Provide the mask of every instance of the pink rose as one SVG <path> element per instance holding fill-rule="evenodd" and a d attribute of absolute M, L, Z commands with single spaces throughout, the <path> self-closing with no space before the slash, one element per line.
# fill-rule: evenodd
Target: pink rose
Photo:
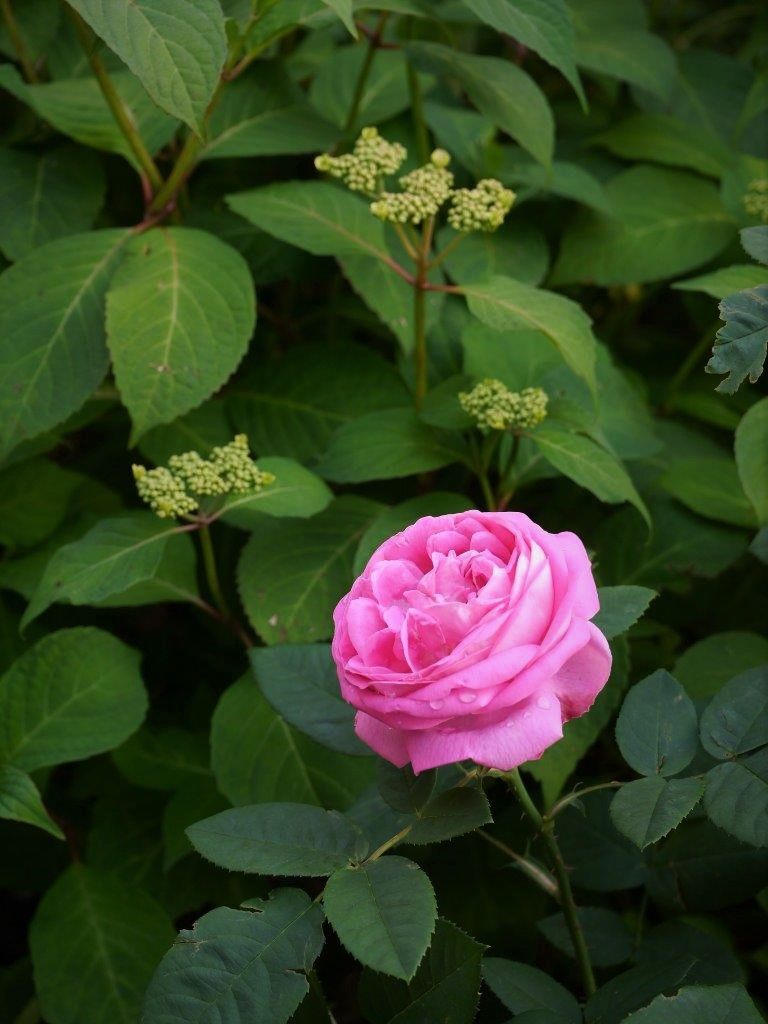
<path fill-rule="evenodd" d="M 611 653 L 603 634 L 589 621 L 600 609 L 591 565 L 581 540 L 571 532 L 549 534 L 520 512 L 472 512 L 423 518 L 381 545 L 334 612 L 335 630 L 332 649 L 344 698 L 357 709 L 356 732 L 376 752 L 399 767 L 410 762 L 416 772 L 466 759 L 504 771 L 538 757 L 562 736 L 563 723 L 587 711 L 610 676 Z"/>

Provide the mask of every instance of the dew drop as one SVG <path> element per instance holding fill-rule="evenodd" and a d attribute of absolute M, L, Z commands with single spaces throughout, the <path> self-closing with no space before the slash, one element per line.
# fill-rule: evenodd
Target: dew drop
<path fill-rule="evenodd" d="M 529 719 L 531 717 L 532 713 L 530 710 L 526 710 L 523 715 L 524 720 L 525 719 Z"/>
<path fill-rule="evenodd" d="M 430 700 L 429 703 L 430 708 L 436 711 L 441 709 L 444 704 L 444 700 Z"/>
<path fill-rule="evenodd" d="M 510 719 L 506 721 L 505 726 L 507 728 L 511 728 L 513 727 L 515 723 L 513 719 Z"/>
<path fill-rule="evenodd" d="M 551 706 L 551 702 L 549 698 L 543 696 L 538 698 L 537 702 L 537 706 L 543 710 L 548 710 Z"/>
<path fill-rule="evenodd" d="M 475 702 L 477 698 L 477 694 L 471 690 L 464 690 L 459 692 L 458 696 L 460 701 L 465 704 L 470 704 Z"/>

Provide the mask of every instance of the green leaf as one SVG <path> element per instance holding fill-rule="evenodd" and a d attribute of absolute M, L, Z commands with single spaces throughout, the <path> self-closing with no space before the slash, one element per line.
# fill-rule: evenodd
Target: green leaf
<path fill-rule="evenodd" d="M 73 493 L 83 480 L 78 474 L 62 469 L 52 460 L 37 458 L 11 466 L 0 474 L 0 542 L 9 548 L 34 546 L 49 537 L 65 518 Z"/>
<path fill-rule="evenodd" d="M 599 180 L 590 172 L 577 164 L 564 161 L 554 161 L 549 168 L 528 160 L 521 160 L 515 150 L 509 156 L 509 147 L 503 147 L 502 152 L 502 164 L 498 173 L 504 184 L 526 187 L 523 195 L 518 197 L 518 204 L 533 197 L 536 193 L 547 193 L 578 202 L 602 212 L 610 212 L 610 204 L 605 189 Z"/>
<path fill-rule="evenodd" d="M 301 344 L 260 365 L 258 370 L 239 375 L 228 393 L 228 408 L 238 429 L 247 434 L 254 449 L 261 454 L 287 456 L 303 461 L 314 459 L 323 453 L 334 431 L 344 423 L 370 412 L 404 405 L 408 400 L 408 393 L 394 367 L 373 351 L 360 345 L 346 342 L 320 346 Z"/>
<path fill-rule="evenodd" d="M 658 483 L 679 501 L 698 514 L 736 526 L 753 527 L 757 524 L 755 513 L 742 488 L 735 461 L 727 457 L 674 458 L 669 461 L 665 471 L 658 479 Z"/>
<path fill-rule="evenodd" d="M 443 842 L 493 822 L 488 800 L 482 790 L 470 787 L 458 787 L 438 794 L 428 801 L 423 808 L 416 811 L 416 820 L 405 841 L 412 844 L 421 845 Z"/>
<path fill-rule="evenodd" d="M 768 284 L 735 293 L 720 302 L 720 318 L 726 322 L 717 333 L 712 356 L 704 369 L 711 374 L 727 374 L 726 378 L 717 385 L 716 390 L 726 394 L 734 394 L 746 378 L 755 383 L 762 373 L 768 346 Z"/>
<path fill-rule="evenodd" d="M 603 502 L 613 503 L 630 502 L 640 513 L 649 526 L 651 521 L 648 510 L 621 462 L 606 450 L 585 436 L 560 430 L 545 423 L 533 433 L 533 441 L 545 459 L 558 470 L 579 485 L 587 489 Z"/>
<path fill-rule="evenodd" d="M 698 747 L 697 716 L 695 706 L 675 678 L 664 670 L 658 670 L 630 688 L 616 724 L 616 738 L 623 757 L 630 766 L 640 774 L 648 776 L 670 776 L 682 771 L 692 760 Z"/>
<path fill-rule="evenodd" d="M 387 805 L 397 811 L 414 815 L 426 804 L 433 792 L 436 780 L 436 771 L 433 769 L 422 772 L 416 775 L 408 764 L 400 768 L 380 758 L 377 762 L 377 784 L 380 795 Z"/>
<path fill-rule="evenodd" d="M 369 750 L 354 734 L 354 709 L 342 699 L 336 669 L 327 644 L 287 644 L 268 648 L 253 648 L 250 652 L 251 667 L 262 692 L 279 714 L 289 723 L 324 746 L 342 753 L 354 755 L 368 754 Z"/>
<path fill-rule="evenodd" d="M 201 160 L 294 154 L 322 151 L 331 147 L 338 133 L 336 128 L 321 118 L 307 103 L 300 89 L 293 85 L 275 61 L 260 63 L 227 84 L 210 118 L 207 140 L 201 154 Z"/>
<path fill-rule="evenodd" d="M 629 960 L 633 953 L 633 936 L 620 916 L 614 912 L 600 907 L 578 907 L 577 914 L 593 965 L 599 967 L 614 966 Z M 551 944 L 575 960 L 575 953 L 570 933 L 563 913 L 558 913 L 538 922 L 538 928 Z"/>
<path fill-rule="evenodd" d="M 244 1024 L 248 1021 L 268 1021 L 272 1024 L 285 1024 L 310 989 L 305 974 L 310 970 L 323 945 L 322 910 L 301 889 L 283 888 L 272 892 L 268 900 L 251 899 L 240 909 L 218 907 L 197 920 L 191 930 L 182 930 L 155 972 L 144 999 L 142 1021 L 171 1024 Z"/>
<path fill-rule="evenodd" d="M 721 764 L 709 771 L 705 777 L 704 806 L 708 816 L 716 825 L 742 841 L 756 847 L 768 847 L 768 749 L 765 748 L 741 760 Z"/>
<path fill-rule="evenodd" d="M 355 852 L 357 834 L 347 820 L 338 812 L 329 812 L 317 807 L 295 803 L 270 803 L 230 809 L 193 825 L 187 829 L 187 835 L 197 851 L 218 866 L 241 872 L 282 876 L 294 875 L 311 877 L 328 875 L 345 865 Z"/>
<path fill-rule="evenodd" d="M 57 631 L 46 636 L 22 655 L 0 680 L 0 758 L 28 771 L 73 760 L 80 760 L 109 750 L 121 743 L 138 728 L 145 714 L 147 700 L 138 666 L 139 654 L 105 631 L 90 626 Z"/>
<path fill-rule="evenodd" d="M 570 4 L 576 33 L 576 62 L 578 66 L 637 86 L 666 101 L 674 89 L 676 73 L 675 57 L 670 47 L 662 38 L 623 18 L 623 7 L 581 1 Z"/>
<path fill-rule="evenodd" d="M 756 633 L 733 631 L 714 634 L 692 645 L 680 656 L 674 666 L 673 673 L 692 699 L 711 698 L 731 679 L 746 670 L 768 662 L 768 639 Z"/>
<path fill-rule="evenodd" d="M 412 978 L 429 944 L 436 922 L 436 906 L 434 893 L 430 881 L 416 863 L 398 856 L 386 856 L 359 866 L 342 868 L 331 875 L 325 887 L 323 900 L 326 916 L 345 947 L 363 965 L 407 981 Z"/>
<path fill-rule="evenodd" d="M 274 482 L 256 492 L 235 494 L 226 499 L 220 514 L 224 521 L 247 530 L 256 530 L 260 528 L 264 515 L 276 517 L 307 518 L 317 514 L 327 507 L 333 497 L 332 492 L 320 478 L 293 460 L 277 457 L 259 458 L 258 465 L 262 471 L 272 473 L 276 478 Z"/>
<path fill-rule="evenodd" d="M 426 515 L 436 516 L 466 511 L 472 507 L 471 499 L 459 494 L 437 491 L 407 500 L 384 510 L 377 516 L 362 536 L 355 556 L 354 573 L 360 575 L 371 556 L 381 543 L 410 525 L 418 519 Z"/>
<path fill-rule="evenodd" d="M 625 1018 L 625 1024 L 689 1024 L 692 1020 L 699 1024 L 761 1024 L 762 1017 L 747 992 L 740 984 L 714 986 L 684 987 L 671 996 L 660 994 L 646 1007 Z"/>
<path fill-rule="evenodd" d="M 613 153 L 628 160 L 649 162 L 688 168 L 707 176 L 720 178 L 727 167 L 730 157 L 728 149 L 716 135 L 696 125 L 662 113 L 637 113 L 596 136 L 592 141 L 604 147 Z"/>
<path fill-rule="evenodd" d="M 382 506 L 367 499 L 350 495 L 337 499 L 323 512 L 305 521 L 279 520 L 264 522 L 245 547 L 238 566 L 239 591 L 249 620 L 266 643 L 307 642 L 329 638 L 332 628 L 332 610 L 351 584 L 354 553 L 360 538 Z"/>
<path fill-rule="evenodd" d="M 202 119 L 219 79 L 226 55 L 226 42 L 223 13 L 217 0 L 136 0 L 123 9 L 94 0 L 72 0 L 73 7 L 140 80 L 155 103 L 164 110 L 188 124 L 197 134 L 202 134 Z"/>
<path fill-rule="evenodd" d="M 229 687 L 221 697 L 213 716 L 211 732 L 212 767 L 219 787 L 232 803 L 239 805 L 277 801 L 301 802 L 343 811 L 351 805 L 370 782 L 373 775 L 373 757 L 365 759 L 328 750 L 295 730 L 269 705 L 253 679 L 246 676 Z"/>
<path fill-rule="evenodd" d="M 41 1013 L 54 1024 L 134 1024 L 138 1017 L 142 996 L 156 965 L 173 939 L 173 928 L 163 909 L 140 889 L 128 888 L 113 874 L 75 864 L 61 875 L 39 904 L 30 928 L 30 944 Z"/>
<path fill-rule="evenodd" d="M 484 282 L 492 277 L 505 276 L 532 286 L 540 284 L 546 273 L 549 261 L 549 254 L 545 238 L 537 229 L 523 223 L 512 223 L 504 223 L 496 232 L 476 232 L 465 235 L 460 244 L 445 257 L 445 265 L 453 280 L 467 282 Z M 456 235 L 453 229 L 445 227 L 437 233 L 439 250 L 443 250 Z"/>
<path fill-rule="evenodd" d="M 72 78 L 31 86 L 26 89 L 24 98 L 38 114 L 60 132 L 92 148 L 118 153 L 127 159 L 138 172 L 143 172 L 133 151 L 115 120 L 95 78 Z M 157 107 L 135 76 L 125 71 L 110 73 L 111 80 L 150 154 L 154 154 L 169 142 L 177 127 L 177 122 Z"/>
<path fill-rule="evenodd" d="M 564 0 L 508 0 L 464 0 L 464 4 L 482 20 L 503 34 L 509 36 L 538 53 L 542 58 L 562 72 L 584 105 L 586 101 L 574 59 L 575 39 L 570 11 Z"/>
<path fill-rule="evenodd" d="M 212 776 L 191 776 L 171 795 L 162 814 L 163 857 L 162 862 L 163 871 L 168 872 L 173 866 L 194 851 L 186 835 L 186 829 L 200 819 L 201 814 L 211 816 L 228 808 L 228 802 L 218 790 Z M 153 814 L 153 831 L 156 826 Z"/>
<path fill-rule="evenodd" d="M 744 672 L 733 679 L 716 694 L 704 710 L 701 720 L 701 741 L 705 749 L 715 757 L 721 760 L 750 752 L 768 742 L 768 663 Z"/>
<path fill-rule="evenodd" d="M 0 228 L 0 247 L 9 260 L 17 260 L 43 244 L 90 228 L 103 200 L 104 192 L 104 178 L 100 160 L 94 155 L 74 147 L 63 146 L 38 155 L 0 147 L 0 201 L 5 212 Z"/>
<path fill-rule="evenodd" d="M 577 1001 L 561 984 L 542 971 L 527 964 L 495 957 L 485 957 L 482 966 L 484 980 L 494 994 L 506 1008 L 515 1014 L 524 1014 L 530 1011 L 548 1011 L 559 1024 L 581 1024 L 581 1013 Z"/>
<path fill-rule="evenodd" d="M 615 795 L 611 807 L 611 816 L 614 824 L 619 831 L 642 849 L 658 841 L 679 825 L 698 803 L 704 790 L 703 780 L 695 778 L 665 780 L 660 777 L 649 777 L 625 784 Z"/>
<path fill-rule="evenodd" d="M 594 623 L 609 640 L 615 638 L 628 630 L 642 617 L 657 594 L 649 588 L 636 586 L 618 586 L 616 587 L 601 587 L 598 591 L 600 610 L 594 619 Z"/>
<path fill-rule="evenodd" d="M 10 764 L 0 765 L 0 818 L 29 824 L 42 829 L 58 839 L 64 839 L 64 834 L 56 823 L 50 817 L 44 806 L 39 792 L 34 782 L 28 774 Z"/>
<path fill-rule="evenodd" d="M 366 255 L 388 260 L 383 224 L 373 216 L 364 201 L 332 184 L 320 181 L 302 182 L 281 182 L 226 197 L 230 208 L 263 231 L 315 255 L 325 256 Z"/>
<path fill-rule="evenodd" d="M 353 9 L 353 0 L 321 0 L 325 5 L 334 11 L 350 33 L 356 40 L 358 37 L 358 33 L 354 18 Z"/>
<path fill-rule="evenodd" d="M 175 419 L 203 402 L 231 376 L 245 353 L 255 325 L 255 302 L 252 280 L 246 263 L 237 251 L 208 233 L 188 228 L 159 228 L 135 238 L 112 281 L 107 298 L 107 336 L 117 384 L 133 423 L 133 441 L 152 427 Z M 137 322 L 136 309 L 141 309 L 141 319 Z"/>
<path fill-rule="evenodd" d="M 752 406 L 742 418 L 735 432 L 735 454 L 737 469 L 744 491 L 749 499 L 761 525 L 768 522 L 768 398 L 764 398 Z"/>
<path fill-rule="evenodd" d="M 634 888 L 644 883 L 647 869 L 640 851 L 616 830 L 610 816 L 610 806 L 613 794 L 609 791 L 598 791 L 583 797 L 580 808 L 572 804 L 558 815 L 558 838 L 565 861 L 571 870 L 573 885 L 601 892 L 612 892 Z"/>
<path fill-rule="evenodd" d="M 439 44 L 419 42 L 407 44 L 407 52 L 420 70 L 441 74 L 458 80 L 477 109 L 499 128 L 507 133 L 541 163 L 547 166 L 551 163 L 554 144 L 554 122 L 547 99 L 532 79 L 512 62 L 496 58 L 464 53 Z"/>
<path fill-rule="evenodd" d="M 426 1021 L 438 1020 L 443 1024 L 465 1024 L 474 1019 L 481 980 L 480 970 L 482 954 L 485 947 L 446 920 L 439 918 L 429 948 L 412 980 L 408 983 L 388 978 L 368 969 L 363 971 L 359 988 L 361 1009 L 371 1024 L 422 1024 Z"/>
<path fill-rule="evenodd" d="M 178 726 L 171 726 L 161 730 L 152 731 L 143 727 L 112 753 L 113 759 L 122 776 L 134 785 L 160 791 L 175 790 L 191 779 L 210 778 L 208 742 L 205 735 L 191 732 Z"/>
<path fill-rule="evenodd" d="M 153 578 L 160 565 L 166 545 L 178 528 L 159 519 L 154 513 L 138 511 L 118 518 L 102 520 L 78 540 L 59 549 L 50 561 L 22 619 L 23 629 L 53 603 L 65 600 L 77 605 L 92 604 L 125 591 L 136 584 Z"/>
<path fill-rule="evenodd" d="M 542 332 L 560 353 L 567 364 L 578 376 L 585 380 L 594 392 L 595 386 L 595 341 L 591 328 L 591 320 L 579 305 L 560 295 L 535 288 L 507 277 L 494 277 L 489 282 L 460 286 L 470 310 L 479 320 L 496 331 L 510 331 L 526 328 Z"/>
<path fill-rule="evenodd" d="M 404 477 L 436 469 L 457 460 L 457 453 L 443 445 L 433 429 L 420 421 L 414 410 L 403 408 L 369 413 L 342 425 L 332 436 L 328 447 L 317 468 L 321 475 L 334 482 L 349 483 Z"/>
<path fill-rule="evenodd" d="M 761 225 L 742 229 L 739 234 L 742 246 L 748 255 L 764 266 L 768 265 L 768 226 Z"/>
<path fill-rule="evenodd" d="M 104 328 L 104 300 L 108 284 L 129 234 L 123 229 L 109 229 L 82 235 L 69 236 L 39 247 L 0 275 L 0 452 L 2 456 L 24 439 L 38 435 L 76 412 L 99 384 L 109 367 Z"/>
<path fill-rule="evenodd" d="M 725 267 L 682 281 L 675 282 L 671 287 L 678 290 L 689 291 L 701 291 L 719 300 L 723 299 L 738 291 L 750 289 L 762 285 L 768 285 L 768 270 L 751 264 L 738 264 Z"/>
<path fill-rule="evenodd" d="M 398 115 L 409 107 L 409 97 L 406 62 L 402 50 L 380 49 L 368 69 L 355 122 L 349 130 L 349 135 L 363 125 L 378 124 Z M 329 58 L 320 63 L 310 89 L 311 102 L 323 118 L 337 126 L 336 131 L 343 130 L 352 105 L 357 83 L 366 59 L 367 46 L 346 45 L 334 49 Z"/>
<path fill-rule="evenodd" d="M 707 262 L 719 253 L 733 238 L 735 225 L 724 209 L 715 186 L 694 174 L 644 165 L 638 165 L 616 175 L 608 184 L 606 189 L 611 206 L 610 215 L 591 211 L 580 211 L 566 231 L 552 278 L 554 284 L 582 282 L 604 285 L 640 283 L 678 275 Z"/>

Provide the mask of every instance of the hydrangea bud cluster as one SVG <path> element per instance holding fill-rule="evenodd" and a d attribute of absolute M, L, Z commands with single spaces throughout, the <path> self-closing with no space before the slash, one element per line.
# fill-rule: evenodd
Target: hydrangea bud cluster
<path fill-rule="evenodd" d="M 485 434 L 489 431 L 522 430 L 533 429 L 546 417 L 548 396 L 541 388 L 526 388 L 519 392 L 510 392 L 500 380 L 488 378 L 479 383 L 468 392 L 461 392 L 458 397 L 462 407 L 474 420 L 479 429 Z"/>
<path fill-rule="evenodd" d="M 745 210 L 749 215 L 761 218 L 764 222 L 768 222 L 768 179 L 763 178 L 754 180 L 749 185 L 748 190 L 743 199 L 743 205 Z"/>
<path fill-rule="evenodd" d="M 213 448 L 207 460 L 194 451 L 171 456 L 167 466 L 149 470 L 139 464 L 132 467 L 138 494 L 160 518 L 176 518 L 189 515 L 199 508 L 198 498 L 208 496 L 222 496 L 227 494 L 258 491 L 275 481 L 272 473 L 261 471 L 251 458 L 246 434 L 239 434 L 227 445 Z"/>
<path fill-rule="evenodd" d="M 451 194 L 451 203 L 447 218 L 451 227 L 460 232 L 467 232 L 476 230 L 490 232 L 501 226 L 515 199 L 515 192 L 506 188 L 497 179 L 482 179 L 473 189 L 463 188 L 454 190 Z"/>
<path fill-rule="evenodd" d="M 376 127 L 364 127 L 355 143 L 353 152 L 336 157 L 329 154 L 321 154 L 315 160 L 315 168 L 343 181 L 351 190 L 373 195 L 377 194 L 381 186 L 381 179 L 398 171 L 407 155 L 405 148 L 399 143 L 391 143 L 381 137 Z"/>
<path fill-rule="evenodd" d="M 371 211 L 382 220 L 398 223 L 409 223 L 417 225 L 427 218 L 435 215 L 450 196 L 453 182 L 453 174 L 447 169 L 451 156 L 444 150 L 436 148 L 431 155 L 428 163 L 401 177 L 399 181 L 402 192 L 383 192 L 379 198 L 371 204 Z"/>

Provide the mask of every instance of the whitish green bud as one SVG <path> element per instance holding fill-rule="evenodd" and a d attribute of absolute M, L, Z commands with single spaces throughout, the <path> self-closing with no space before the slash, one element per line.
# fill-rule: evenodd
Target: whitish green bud
<path fill-rule="evenodd" d="M 479 429 L 485 433 L 491 430 L 519 430 L 532 429 L 545 419 L 548 399 L 546 394 L 541 388 L 526 388 L 519 392 L 510 392 L 501 381 L 489 378 L 480 382 L 471 391 L 459 393 L 459 400 L 462 407 L 475 421 Z"/>
<path fill-rule="evenodd" d="M 768 224 L 768 179 L 754 179 L 749 185 L 748 190 L 743 199 L 743 205 L 746 212 L 751 216 L 758 217 Z"/>
<path fill-rule="evenodd" d="M 196 452 L 191 451 L 186 453 L 172 456 L 169 460 L 168 465 L 169 470 L 180 480 L 189 491 L 202 496 L 218 496 L 228 493 L 229 488 L 226 482 L 209 461 L 204 459 Z"/>
<path fill-rule="evenodd" d="M 370 208 L 373 214 L 386 222 L 418 224 L 428 218 L 434 216 L 449 197 L 454 176 L 445 168 L 451 157 L 443 150 L 434 150 L 430 162 L 399 178 L 402 192 L 383 192 Z"/>
<path fill-rule="evenodd" d="M 336 157 L 329 154 L 322 154 L 315 158 L 315 167 L 319 170 L 343 181 L 350 190 L 373 195 L 377 194 L 383 177 L 396 173 L 402 164 L 407 154 L 405 149 L 400 143 L 390 143 L 381 137 L 375 127 L 365 127 L 355 143 L 353 152 Z"/>
<path fill-rule="evenodd" d="M 150 470 L 140 465 L 133 465 L 132 469 L 139 497 L 161 518 L 175 518 L 190 514 L 199 507 L 197 501 L 187 493 L 182 482 L 175 477 L 166 467 L 160 467 Z"/>
<path fill-rule="evenodd" d="M 493 231 L 501 226 L 515 199 L 515 193 L 505 187 L 496 179 L 482 179 L 473 190 L 464 188 L 455 190 L 451 193 L 451 204 L 448 214 L 448 223 L 456 230 L 462 232 L 479 231 Z"/>

